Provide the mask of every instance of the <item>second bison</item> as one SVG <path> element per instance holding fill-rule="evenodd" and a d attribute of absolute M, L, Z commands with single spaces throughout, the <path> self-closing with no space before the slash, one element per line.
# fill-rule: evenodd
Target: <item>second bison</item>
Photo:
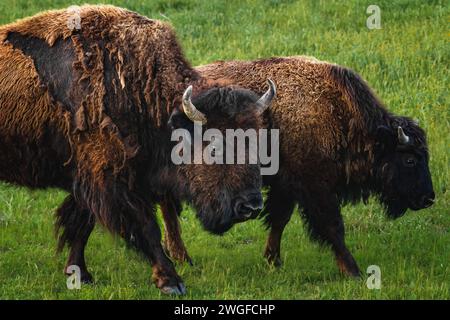
<path fill-rule="evenodd" d="M 395 115 L 387 110 L 364 81 L 355 72 L 340 66 L 305 57 L 265 59 L 251 62 L 236 61 L 215 63 L 197 68 L 203 76 L 213 79 L 228 80 L 261 93 L 266 78 L 272 78 L 278 85 L 277 100 L 265 116 L 270 128 L 280 129 L 280 169 L 277 175 L 265 177 L 264 183 L 269 189 L 263 216 L 270 230 L 264 254 L 270 262 L 280 266 L 280 244 L 283 231 L 297 204 L 313 238 L 331 247 L 335 254 L 338 266 L 343 273 L 358 277 L 360 271 L 344 240 L 344 225 L 340 210 L 344 203 L 365 200 L 371 195 L 377 196 L 386 209 L 387 215 L 393 218 L 401 217 L 407 209 L 418 210 L 432 206 L 435 197 L 428 164 L 429 156 L 425 134 L 417 123 L 406 117 Z M 166 244 L 174 257 L 180 259 L 189 259 L 179 234 L 179 227 L 175 222 L 176 203 L 166 201 L 162 207 L 167 229 Z"/>

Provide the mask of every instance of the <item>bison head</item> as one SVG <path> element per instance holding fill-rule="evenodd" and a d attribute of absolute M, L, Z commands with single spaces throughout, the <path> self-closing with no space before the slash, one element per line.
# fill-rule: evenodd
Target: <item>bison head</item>
<path fill-rule="evenodd" d="M 379 191 L 382 201 L 386 207 L 388 216 L 395 218 L 402 216 L 408 208 L 414 210 L 419 210 L 431 206 L 434 202 L 435 195 L 433 189 L 431 177 L 428 162 L 428 151 L 424 132 L 418 126 L 415 122 L 405 118 L 400 118 L 399 121 L 395 121 L 390 127 L 382 126 L 378 127 L 377 132 L 378 147 L 380 147 L 376 167 L 376 175 L 378 182 Z"/>
<path fill-rule="evenodd" d="M 193 96 L 191 86 L 185 91 L 180 108 L 175 109 L 169 120 L 169 127 L 173 130 L 186 132 L 187 138 L 191 143 L 188 148 L 181 151 L 182 155 L 190 154 L 192 163 L 188 164 L 184 163 L 177 165 L 177 180 L 182 192 L 195 207 L 198 217 L 206 230 L 216 234 L 222 234 L 231 228 L 235 223 L 244 221 L 256 217 L 263 204 L 263 199 L 261 193 L 262 181 L 259 161 L 250 162 L 251 157 L 255 158 L 255 141 L 248 139 L 243 148 L 239 149 L 239 145 L 229 145 L 228 134 L 232 132 L 246 132 L 250 131 L 255 133 L 264 126 L 262 114 L 270 105 L 275 95 L 275 85 L 269 80 L 270 88 L 261 98 L 251 91 L 231 86 L 210 88 Z M 244 163 L 237 161 L 238 155 L 243 155 L 247 159 Z"/>

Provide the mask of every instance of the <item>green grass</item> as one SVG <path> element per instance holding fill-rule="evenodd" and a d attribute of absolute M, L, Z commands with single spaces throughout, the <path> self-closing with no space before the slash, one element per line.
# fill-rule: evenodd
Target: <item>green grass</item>
<path fill-rule="evenodd" d="M 110 1 L 156 19 L 169 19 L 176 29 L 187 56 L 194 66 L 220 59 L 252 59 L 277 55 L 309 55 L 351 67 L 367 80 L 393 112 L 418 119 L 428 134 L 431 156 L 431 167 L 437 200 L 431 209 L 410 213 L 395 222 L 384 217 L 380 206 L 373 200 L 367 205 L 348 206 L 343 209 L 347 230 L 347 243 L 363 271 L 371 264 L 380 265 L 382 273 L 382 290 L 367 290 L 365 280 L 358 281 L 346 279 L 339 274 L 329 250 L 322 249 L 309 241 L 300 218 L 296 214 L 286 230 L 282 246 L 284 266 L 279 270 L 268 267 L 261 255 L 267 233 L 258 220 L 239 225 L 223 237 L 215 237 L 203 231 L 190 209 L 184 211 L 182 223 L 184 240 L 195 263 L 194 267 L 183 265 L 176 267 L 188 286 L 187 298 L 208 299 L 316 299 L 449 299 L 450 274 L 449 149 L 450 145 L 449 69 L 449 13 L 444 1 L 309 1 L 223 1 L 151 0 L 145 1 Z M 32 191 L 2 184 L 0 188 L 0 299 L 140 299 L 165 298 L 150 282 L 150 267 L 134 253 L 126 249 L 122 240 L 113 238 L 100 228 L 96 229 L 86 250 L 88 263 L 97 283 L 74 292 L 66 289 L 66 277 L 62 274 L 66 253 L 60 256 L 54 255 L 56 242 L 53 236 L 53 213 L 66 195 L 58 191 Z M 3 0 L 0 4 L 0 23 L 5 23 L 50 8 L 60 8 L 85 1 Z M 382 30 L 368 30 L 365 25 L 367 6 L 373 2 L 381 7 Z"/>

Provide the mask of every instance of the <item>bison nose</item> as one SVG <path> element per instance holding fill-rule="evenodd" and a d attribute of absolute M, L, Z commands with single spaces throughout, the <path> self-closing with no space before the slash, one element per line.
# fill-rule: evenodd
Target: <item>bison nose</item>
<path fill-rule="evenodd" d="M 431 192 L 430 194 L 423 196 L 421 200 L 422 202 L 422 206 L 425 208 L 427 208 L 433 205 L 434 203 L 435 196 L 434 192 Z"/>
<path fill-rule="evenodd" d="M 256 218 L 259 212 L 263 207 L 263 200 L 261 194 L 253 194 L 244 198 L 241 197 L 236 200 L 234 208 L 236 217 L 240 220 L 244 220 Z"/>

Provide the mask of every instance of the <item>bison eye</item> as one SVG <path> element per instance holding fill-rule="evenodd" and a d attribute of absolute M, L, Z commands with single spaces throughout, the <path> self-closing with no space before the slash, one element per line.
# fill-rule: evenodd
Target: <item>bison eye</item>
<path fill-rule="evenodd" d="M 414 167 L 416 164 L 416 160 L 412 157 L 407 157 L 404 162 L 405 166 L 410 167 Z"/>

